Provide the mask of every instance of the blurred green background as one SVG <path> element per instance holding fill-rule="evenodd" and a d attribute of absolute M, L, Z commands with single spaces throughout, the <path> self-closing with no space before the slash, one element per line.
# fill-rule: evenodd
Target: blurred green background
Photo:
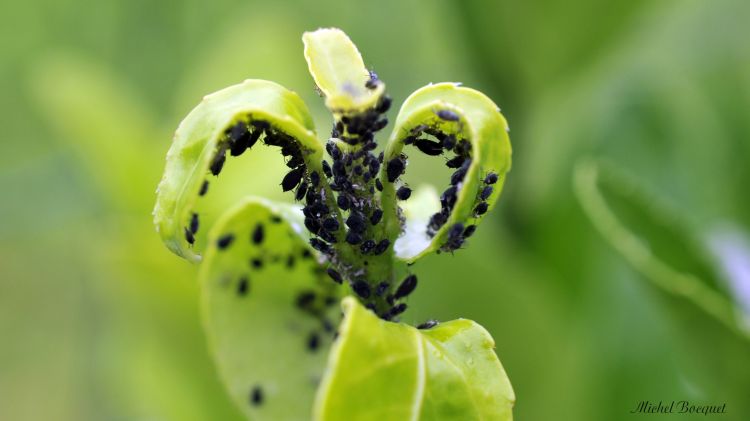
<path fill-rule="evenodd" d="M 396 0 L 359 2 L 317 1 L 151 1 L 33 0 L 0 3 L 0 109 L 3 127 L 0 161 L 0 408 L 0 420 L 239 420 L 223 390 L 207 353 L 199 317 L 195 268 L 165 250 L 153 229 L 150 214 L 171 135 L 182 117 L 207 93 L 250 77 L 274 80 L 300 93 L 310 106 L 321 134 L 329 130 L 330 120 L 306 70 L 300 37 L 303 31 L 331 25 L 345 29 L 386 84 L 396 104 L 426 82 L 459 81 L 485 92 L 501 106 L 510 123 L 515 162 L 502 199 L 465 251 L 433 257 L 415 267 L 422 283 L 404 320 L 472 318 L 490 330 L 517 395 L 517 420 L 621 420 L 660 416 L 628 414 L 640 400 L 688 400 L 700 404 L 727 404 L 727 414 L 696 418 L 750 420 L 750 348 L 700 315 L 684 316 L 612 248 L 594 228 L 574 195 L 571 179 L 576 161 L 585 156 L 604 157 L 632 174 L 687 217 L 687 229 L 712 248 L 718 272 L 738 289 L 750 289 L 748 233 L 750 226 L 750 1 L 740 0 L 463 2 Z M 226 204 L 248 192 L 280 199 L 281 159 L 255 154 L 224 179 Z M 417 161 L 409 174 L 413 182 L 428 180 L 429 166 Z"/>

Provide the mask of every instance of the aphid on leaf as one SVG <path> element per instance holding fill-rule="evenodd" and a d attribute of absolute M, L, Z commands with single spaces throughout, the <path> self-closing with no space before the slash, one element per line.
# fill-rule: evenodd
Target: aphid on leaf
<path fill-rule="evenodd" d="M 380 83 L 378 77 L 378 76 L 374 71 L 370 70 L 369 73 L 369 79 L 365 82 L 365 87 L 371 90 L 376 89 L 379 83 Z"/>
<path fill-rule="evenodd" d="M 378 255 L 382 254 L 383 253 L 387 250 L 390 245 L 390 240 L 386 239 L 384 239 L 377 243 L 377 244 L 374 250 L 373 249 L 373 254 Z"/>
<path fill-rule="evenodd" d="M 252 258 L 250 262 L 252 267 L 256 269 L 262 269 L 263 265 L 263 260 L 259 258 Z"/>
<path fill-rule="evenodd" d="M 357 280 L 351 286 L 353 291 L 359 296 L 364 299 L 369 298 L 371 294 L 371 290 L 369 284 L 362 280 Z"/>
<path fill-rule="evenodd" d="M 353 231 L 359 233 L 364 232 L 366 228 L 365 223 L 365 217 L 361 213 L 355 212 L 351 212 L 349 216 L 346 221 L 346 225 Z"/>
<path fill-rule="evenodd" d="M 324 175 L 328 178 L 332 177 L 332 171 L 330 166 L 328 162 L 324 160 L 322 162 L 322 168 Z"/>
<path fill-rule="evenodd" d="M 370 217 L 370 223 L 373 225 L 377 225 L 380 221 L 381 220 L 383 215 L 383 211 L 380 209 L 374 209 Z"/>
<path fill-rule="evenodd" d="M 306 309 L 310 307 L 315 300 L 316 296 L 315 292 L 307 290 L 302 292 L 298 294 L 295 303 L 298 308 L 302 309 Z"/>
<path fill-rule="evenodd" d="M 214 157 L 210 166 L 210 171 L 214 176 L 218 176 L 222 169 L 226 159 L 226 152 L 224 148 L 220 148 L 220 149 Z"/>
<path fill-rule="evenodd" d="M 243 277 L 241 278 L 240 278 L 236 288 L 237 295 L 242 296 L 246 295 L 249 289 L 249 281 L 247 277 Z"/>
<path fill-rule="evenodd" d="M 388 282 L 383 281 L 378 284 L 374 293 L 378 296 L 383 296 L 388 289 L 390 285 Z"/>
<path fill-rule="evenodd" d="M 265 235 L 265 232 L 264 227 L 262 223 L 258 223 L 255 228 L 252 234 L 252 240 L 253 244 L 258 245 L 262 243 L 264 239 Z"/>
<path fill-rule="evenodd" d="M 402 187 L 399 187 L 396 193 L 397 198 L 400 200 L 407 200 L 411 195 L 411 189 L 405 186 L 400 186 Z"/>
<path fill-rule="evenodd" d="M 229 246 L 231 245 L 234 240 L 234 235 L 232 234 L 226 234 L 220 237 L 219 237 L 216 243 L 218 249 L 225 249 Z"/>
<path fill-rule="evenodd" d="M 358 233 L 351 230 L 347 233 L 346 240 L 348 244 L 355 245 L 360 244 L 363 240 L 362 236 Z"/>
<path fill-rule="evenodd" d="M 446 166 L 449 168 L 458 168 L 462 166 L 466 158 L 462 156 L 456 156 L 446 162 Z"/>
<path fill-rule="evenodd" d="M 376 107 L 376 111 L 381 114 L 385 113 L 389 110 L 391 106 L 392 100 L 388 95 L 382 95 Z"/>
<path fill-rule="evenodd" d="M 262 390 L 260 386 L 254 386 L 250 394 L 250 403 L 254 406 L 258 406 L 262 404 L 264 400 L 264 395 Z"/>
<path fill-rule="evenodd" d="M 207 193 L 209 185 L 209 184 L 208 180 L 204 180 L 199 191 L 199 196 L 203 196 Z"/>
<path fill-rule="evenodd" d="M 308 338 L 307 344 L 307 348 L 311 351 L 315 351 L 318 349 L 320 340 L 319 336 L 316 332 L 312 332 Z"/>
<path fill-rule="evenodd" d="M 440 200 L 443 207 L 448 209 L 452 209 L 455 205 L 457 198 L 457 194 L 458 190 L 456 186 L 454 185 L 445 190 L 441 196 Z"/>
<path fill-rule="evenodd" d="M 437 110 L 436 115 L 441 119 L 447 121 L 459 121 L 460 118 L 458 114 L 457 114 L 453 111 L 446 109 L 442 109 L 444 110 Z"/>
<path fill-rule="evenodd" d="M 315 238 L 311 238 L 309 241 L 310 245 L 315 249 L 322 253 L 327 253 L 330 249 L 329 245 L 325 242 L 319 239 Z"/>
<path fill-rule="evenodd" d="M 332 280 L 337 283 L 340 284 L 343 282 L 343 278 L 341 276 L 339 272 L 332 268 L 327 268 L 327 273 Z"/>
<path fill-rule="evenodd" d="M 455 135 L 449 134 L 441 138 L 441 142 L 444 149 L 449 150 L 453 149 L 456 143 Z"/>
<path fill-rule="evenodd" d="M 498 180 L 498 176 L 496 173 L 492 172 L 488 173 L 484 180 L 485 183 L 488 184 L 495 184 Z"/>
<path fill-rule="evenodd" d="M 407 308 L 407 304 L 405 303 L 401 303 L 391 308 L 389 312 L 389 317 L 391 318 L 399 315 L 403 313 Z"/>
<path fill-rule="evenodd" d="M 387 171 L 388 181 L 392 183 L 401 175 L 402 175 L 405 169 L 405 163 L 402 157 L 399 156 L 394 158 L 389 161 L 387 167 Z"/>
<path fill-rule="evenodd" d="M 439 155 L 443 153 L 443 147 L 441 143 L 433 141 L 426 139 L 416 139 L 414 142 L 414 146 L 418 148 L 422 152 L 426 154 L 431 156 L 435 156 Z"/>
<path fill-rule="evenodd" d="M 417 329 L 421 329 L 422 330 L 426 329 L 430 329 L 438 325 L 439 323 L 438 321 L 434 319 L 430 319 L 421 324 L 417 326 Z"/>
<path fill-rule="evenodd" d="M 382 192 L 383 190 L 383 185 L 379 178 L 377 178 L 376 180 L 375 178 L 375 183 L 377 190 Z"/>
<path fill-rule="evenodd" d="M 347 196 L 346 196 L 342 194 L 337 197 L 337 203 L 340 209 L 345 210 L 349 210 L 350 206 L 350 201 Z"/>
<path fill-rule="evenodd" d="M 480 195 L 479 196 L 481 200 L 486 200 L 489 198 L 493 191 L 493 188 L 490 186 L 485 186 L 480 193 Z"/>
<path fill-rule="evenodd" d="M 310 174 L 310 182 L 312 187 L 317 187 L 320 181 L 320 177 L 318 173 L 319 172 L 313 171 Z"/>
<path fill-rule="evenodd" d="M 185 236 L 186 241 L 190 244 L 194 244 L 195 240 L 194 234 L 193 233 L 190 229 L 186 227 L 184 230 Z"/>
<path fill-rule="evenodd" d="M 339 223 L 337 219 L 333 217 L 329 217 L 322 222 L 322 226 L 326 231 L 333 232 L 338 230 L 339 228 Z"/>
<path fill-rule="evenodd" d="M 479 216 L 484 214 L 487 212 L 489 205 L 485 202 L 481 202 L 475 207 L 474 211 L 475 215 Z"/>
<path fill-rule="evenodd" d="M 297 168 L 290 171 L 283 179 L 281 184 L 284 192 L 289 191 L 295 188 L 300 182 L 306 168 L 302 166 Z"/>
<path fill-rule="evenodd" d="M 376 246 L 376 243 L 372 240 L 367 240 L 362 243 L 360 247 L 360 251 L 364 254 L 366 254 L 373 250 Z"/>
<path fill-rule="evenodd" d="M 464 238 L 468 238 L 472 236 L 476 230 L 476 225 L 470 225 L 466 227 L 463 233 Z"/>
<path fill-rule="evenodd" d="M 399 286 L 394 294 L 394 299 L 399 299 L 403 298 L 407 296 L 413 292 L 417 285 L 417 276 L 412 274 L 405 278 L 403 282 Z"/>
<path fill-rule="evenodd" d="M 197 232 L 199 228 L 199 217 L 197 213 L 192 213 L 191 220 L 190 219 L 189 229 L 192 234 L 198 233 Z"/>
<path fill-rule="evenodd" d="M 295 199 L 299 201 L 303 199 L 307 193 L 308 187 L 307 183 L 303 182 L 301 182 L 295 193 Z"/>

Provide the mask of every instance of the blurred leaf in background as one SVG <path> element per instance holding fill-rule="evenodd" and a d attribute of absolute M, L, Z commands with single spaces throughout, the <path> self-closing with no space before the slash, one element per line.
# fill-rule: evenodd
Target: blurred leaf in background
<path fill-rule="evenodd" d="M 0 110 L 4 117 L 0 166 L 0 317 L 0 420 L 61 420 L 137 419 L 174 420 L 240 419 L 219 382 L 208 354 L 197 311 L 196 271 L 161 247 L 149 215 L 165 152 L 179 120 L 207 93 L 248 78 L 268 78 L 300 93 L 312 110 L 320 133 L 331 124 L 305 70 L 300 34 L 316 27 L 339 26 L 349 34 L 387 85 L 396 103 L 427 82 L 459 81 L 485 92 L 501 106 L 511 125 L 515 161 L 500 208 L 468 245 L 451 259 L 430 258 L 414 267 L 422 281 L 404 321 L 470 317 L 489 329 L 515 390 L 517 419 L 626 420 L 639 401 L 685 399 L 705 404 L 728 399 L 726 420 L 744 420 L 750 416 L 736 400 L 746 390 L 750 353 L 719 346 L 698 352 L 685 336 L 713 344 L 719 328 L 675 313 L 657 290 L 597 233 L 572 192 L 574 165 L 583 156 L 602 156 L 633 175 L 688 218 L 685 225 L 701 241 L 716 240 L 718 230 L 746 243 L 749 229 L 750 141 L 750 2 L 739 0 L 600 3 L 592 0 L 520 2 L 503 1 L 259 2 L 32 1 L 0 3 Z M 282 159 L 257 152 L 230 166 L 212 206 L 216 214 L 240 195 L 251 193 L 278 198 Z M 713 248 L 725 269 L 730 259 L 748 262 L 747 252 L 724 241 Z M 415 159 L 410 183 L 429 179 L 432 170 Z M 733 277 L 725 270 L 715 276 Z"/>

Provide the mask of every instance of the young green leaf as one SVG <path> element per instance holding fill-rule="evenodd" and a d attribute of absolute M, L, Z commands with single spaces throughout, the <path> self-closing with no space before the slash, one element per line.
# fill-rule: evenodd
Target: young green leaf
<path fill-rule="evenodd" d="M 461 319 L 441 324 L 428 330 L 418 330 L 410 326 L 383 321 L 350 297 L 342 302 L 345 315 L 339 330 L 339 337 L 332 347 L 326 372 L 316 398 L 313 419 L 326 421 L 347 420 L 361 421 L 368 420 L 511 420 L 515 396 L 505 373 L 494 351 L 494 341 L 484 329 L 472 321 Z"/>
<path fill-rule="evenodd" d="M 315 135 L 313 123 L 307 108 L 297 94 L 275 83 L 261 80 L 247 80 L 240 84 L 229 87 L 209 95 L 182 121 L 175 134 L 173 142 L 167 154 L 167 161 L 163 177 L 158 187 L 154 218 L 157 229 L 167 247 L 175 253 L 193 262 L 200 261 L 200 256 L 193 250 L 194 232 L 189 232 L 194 205 L 213 180 L 212 174 L 217 175 L 221 168 L 234 143 L 232 129 L 239 124 L 247 127 L 251 142 L 259 144 L 258 135 L 268 139 L 269 130 L 278 135 L 292 138 L 297 144 L 308 167 L 319 171 L 322 148 Z"/>
<path fill-rule="evenodd" d="M 308 419 L 315 391 L 325 366 L 326 357 L 338 320 L 338 288 L 326 275 L 319 263 L 317 254 L 310 249 L 303 233 L 298 210 L 253 198 L 245 201 L 222 217 L 211 230 L 207 250 L 199 273 L 205 326 L 220 374 L 234 400 L 250 420 L 269 420 L 278 421 Z"/>
<path fill-rule="evenodd" d="M 381 171 L 381 179 L 385 180 L 382 200 L 386 223 L 383 227 L 384 232 L 395 239 L 400 231 L 396 198 L 397 181 L 401 171 L 389 171 L 389 163 L 399 160 L 406 164 L 405 144 L 412 145 L 414 153 L 426 153 L 444 161 L 446 159 L 455 172 L 451 179 L 445 181 L 448 187 L 442 195 L 442 209 L 420 232 L 408 232 L 398 240 L 396 247 L 398 257 L 408 262 L 412 262 L 427 254 L 437 250 L 452 251 L 459 247 L 463 240 L 463 231 L 471 225 L 476 226 L 499 198 L 506 175 L 511 165 L 511 151 L 507 123 L 496 105 L 481 92 L 452 83 L 440 83 L 421 88 L 412 94 L 404 103 L 397 118 L 394 130 L 386 147 L 384 165 Z M 422 245 L 415 247 L 406 245 Z"/>
<path fill-rule="evenodd" d="M 328 28 L 304 33 L 303 37 L 304 47 L 304 54 L 307 61 L 310 73 L 313 77 L 318 87 L 326 97 L 326 107 L 335 112 L 352 112 L 363 111 L 374 106 L 384 91 L 385 85 L 380 81 L 371 80 L 371 77 L 357 48 L 342 30 L 334 28 Z"/>
<path fill-rule="evenodd" d="M 684 299 L 740 336 L 750 339 L 750 332 L 746 331 L 738 320 L 736 310 L 713 268 L 708 253 L 689 232 L 679 215 L 662 204 L 657 197 L 646 192 L 637 182 L 611 166 L 592 161 L 584 161 L 577 166 L 574 179 L 577 196 L 584 210 L 598 230 L 623 257 L 648 279 L 665 292 Z"/>

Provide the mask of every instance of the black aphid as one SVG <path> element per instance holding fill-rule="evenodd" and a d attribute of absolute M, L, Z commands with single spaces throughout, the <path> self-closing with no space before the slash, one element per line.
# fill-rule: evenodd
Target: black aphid
<path fill-rule="evenodd" d="M 458 249 L 463 245 L 464 239 L 463 233 L 464 229 L 464 225 L 460 223 L 455 223 L 457 224 L 452 225 L 448 231 L 448 238 L 446 242 L 443 247 L 443 250 L 452 251 Z"/>
<path fill-rule="evenodd" d="M 498 180 L 498 176 L 496 173 L 492 172 L 488 173 L 484 180 L 485 183 L 488 184 L 495 184 Z"/>
<path fill-rule="evenodd" d="M 374 123 L 371 128 L 373 131 L 377 131 L 381 130 L 386 127 L 388 123 L 388 119 L 384 118 L 382 118 Z"/>
<path fill-rule="evenodd" d="M 294 255 L 291 254 L 287 256 L 286 265 L 287 268 L 290 269 L 294 268 L 296 260 Z"/>
<path fill-rule="evenodd" d="M 207 192 L 208 190 L 209 184 L 208 180 L 204 180 L 199 191 L 199 196 L 204 196 Z"/>
<path fill-rule="evenodd" d="M 261 244 L 263 241 L 265 236 L 265 232 L 264 227 L 262 223 L 258 223 L 255 228 L 252 234 L 252 242 L 257 245 Z"/>
<path fill-rule="evenodd" d="M 284 192 L 289 191 L 295 188 L 300 182 L 306 168 L 302 166 L 297 168 L 290 171 L 283 179 L 281 184 Z"/>
<path fill-rule="evenodd" d="M 438 321 L 434 319 L 430 319 L 421 324 L 417 326 L 417 329 L 423 329 L 421 330 L 433 328 L 439 324 L 439 322 Z"/>
<path fill-rule="evenodd" d="M 343 282 L 343 278 L 341 276 L 339 272 L 332 268 L 327 268 L 327 273 L 332 280 L 337 283 L 340 284 Z"/>
<path fill-rule="evenodd" d="M 414 142 L 414 146 L 418 148 L 422 152 L 428 155 L 432 156 L 436 156 L 442 154 L 443 150 L 443 145 L 439 142 L 432 141 L 427 139 L 416 139 Z"/>
<path fill-rule="evenodd" d="M 346 221 L 346 225 L 353 231 L 359 233 L 364 232 L 366 228 L 365 223 L 365 217 L 361 213 L 352 211 Z"/>
<path fill-rule="evenodd" d="M 339 241 L 338 240 L 330 231 L 320 230 L 317 235 L 323 240 L 329 243 L 336 243 Z"/>
<path fill-rule="evenodd" d="M 374 250 L 373 249 L 373 254 L 378 255 L 382 254 L 383 253 L 387 250 L 390 245 L 390 240 L 386 239 L 384 239 L 377 243 L 377 244 Z"/>
<path fill-rule="evenodd" d="M 407 200 L 411 195 L 411 189 L 405 186 L 400 186 L 402 187 L 399 187 L 396 193 L 397 198 L 400 200 Z"/>
<path fill-rule="evenodd" d="M 439 110 L 435 113 L 440 119 L 448 121 L 458 121 L 460 117 L 459 116 L 459 115 L 452 111 L 451 110 L 443 109 L 444 110 Z"/>
<path fill-rule="evenodd" d="M 260 386 L 254 386 L 250 394 L 250 403 L 255 406 L 258 406 L 262 404 L 264 400 L 264 395 L 262 390 Z"/>
<path fill-rule="evenodd" d="M 195 241 L 195 238 L 193 233 L 190 229 L 186 227 L 184 230 L 185 238 L 188 243 L 192 245 Z"/>
<path fill-rule="evenodd" d="M 346 240 L 348 244 L 355 245 L 362 243 L 363 240 L 362 235 L 352 230 L 351 230 L 347 233 Z"/>
<path fill-rule="evenodd" d="M 383 211 L 380 209 L 375 208 L 372 212 L 371 216 L 370 217 L 370 223 L 373 225 L 377 225 L 380 221 L 381 220 L 383 215 Z"/>
<path fill-rule="evenodd" d="M 382 95 L 376 107 L 376 111 L 381 114 L 387 112 L 390 108 L 392 101 L 392 99 L 387 95 Z"/>
<path fill-rule="evenodd" d="M 325 242 L 319 239 L 315 238 L 311 238 L 309 241 L 311 246 L 318 251 L 323 253 L 327 253 L 330 249 L 329 245 Z"/>
<path fill-rule="evenodd" d="M 449 168 L 457 168 L 461 167 L 465 159 L 465 157 L 461 156 L 456 156 L 446 162 L 446 166 Z"/>
<path fill-rule="evenodd" d="M 275 224 L 281 223 L 282 222 L 282 218 L 277 215 L 273 215 L 270 217 L 270 221 Z"/>
<path fill-rule="evenodd" d="M 324 220 L 321 224 L 324 230 L 332 232 L 339 230 L 339 223 L 337 219 L 333 217 L 329 217 Z"/>
<path fill-rule="evenodd" d="M 225 151 L 222 147 L 217 153 L 213 159 L 209 169 L 214 176 L 218 176 L 222 169 L 226 159 Z"/>
<path fill-rule="evenodd" d="M 298 294 L 296 300 L 296 306 L 301 309 L 305 309 L 310 307 L 313 303 L 315 301 L 316 295 L 313 291 L 304 291 Z"/>
<path fill-rule="evenodd" d="M 388 289 L 390 285 L 389 283 L 384 281 L 379 283 L 376 288 L 375 293 L 378 296 L 383 296 Z"/>
<path fill-rule="evenodd" d="M 480 197 L 481 200 L 486 200 L 489 198 L 493 191 L 493 187 L 489 186 L 485 186 L 480 193 L 479 197 Z"/>
<path fill-rule="evenodd" d="M 349 210 L 350 206 L 350 201 L 347 196 L 346 196 L 342 194 L 337 197 L 337 203 L 340 209 L 343 210 Z"/>
<path fill-rule="evenodd" d="M 320 181 L 320 177 L 318 173 L 319 172 L 313 171 L 310 174 L 310 182 L 312 186 L 313 187 L 317 187 Z"/>
<path fill-rule="evenodd" d="M 247 126 L 245 122 L 239 122 L 229 130 L 229 135 L 231 140 L 230 149 L 230 154 L 233 156 L 238 156 L 242 154 L 247 149 L 250 139 L 250 134 L 248 130 Z"/>
<path fill-rule="evenodd" d="M 405 169 L 405 163 L 402 157 L 399 156 L 392 159 L 388 162 L 387 167 L 387 171 L 388 181 L 392 183 L 401 175 L 402 175 Z"/>
<path fill-rule="evenodd" d="M 404 312 L 407 308 L 407 304 L 405 303 L 401 303 L 391 308 L 388 314 L 391 318 L 399 315 Z"/>
<path fill-rule="evenodd" d="M 372 90 L 373 89 L 377 88 L 379 81 L 377 74 L 373 71 L 369 71 L 369 77 L 367 81 L 365 83 L 365 87 Z"/>
<path fill-rule="evenodd" d="M 394 299 L 399 299 L 403 298 L 407 296 L 413 292 L 417 285 L 417 276 L 412 274 L 405 278 L 403 282 L 399 286 L 394 294 Z"/>
<path fill-rule="evenodd" d="M 475 207 L 474 211 L 475 215 L 479 216 L 484 214 L 487 212 L 489 205 L 485 202 L 481 202 Z"/>
<path fill-rule="evenodd" d="M 456 185 L 462 181 L 467 172 L 472 160 L 468 159 L 464 161 L 461 167 L 454 172 L 451 177 L 451 184 Z"/>
<path fill-rule="evenodd" d="M 457 192 L 458 190 L 456 186 L 451 186 L 445 190 L 441 196 L 440 200 L 443 207 L 448 209 L 452 209 L 455 205 L 457 198 Z"/>
<path fill-rule="evenodd" d="M 371 294 L 371 290 L 369 284 L 362 280 L 358 280 L 353 283 L 351 287 L 354 292 L 359 296 L 364 299 L 369 298 Z"/>
<path fill-rule="evenodd" d="M 307 183 L 303 182 L 301 182 L 295 193 L 295 199 L 299 201 L 303 199 L 307 193 L 308 187 Z"/>
<path fill-rule="evenodd" d="M 252 258 L 250 262 L 252 267 L 256 269 L 262 269 L 263 265 L 263 260 L 259 258 Z"/>
<path fill-rule="evenodd" d="M 240 278 L 236 288 L 237 295 L 242 296 L 246 295 L 249 289 L 249 281 L 247 277 L 243 277 L 241 278 Z"/>
<path fill-rule="evenodd" d="M 377 190 L 382 192 L 383 190 L 383 185 L 379 178 L 377 178 L 376 180 L 375 178 L 375 183 Z"/>
<path fill-rule="evenodd" d="M 326 160 L 322 161 L 322 168 L 324 175 L 328 178 L 332 177 L 332 171 L 330 165 Z"/>
<path fill-rule="evenodd" d="M 304 224 L 305 226 L 311 233 L 316 234 L 320 231 L 321 225 L 320 227 L 320 223 L 317 219 L 309 217 L 304 218 Z"/>
<path fill-rule="evenodd" d="M 361 244 L 360 249 L 363 254 L 366 254 L 373 250 L 376 246 L 376 243 L 372 240 L 366 240 Z"/>
<path fill-rule="evenodd" d="M 225 249 L 230 245 L 231 245 L 234 240 L 234 235 L 232 234 L 226 234 L 220 237 L 219 237 L 216 243 L 218 248 L 221 249 Z"/>
<path fill-rule="evenodd" d="M 307 348 L 311 351 L 315 351 L 318 349 L 320 340 L 319 337 L 318 333 L 314 332 L 313 331 L 308 338 L 307 344 Z"/>
<path fill-rule="evenodd" d="M 190 221 L 189 228 L 192 234 L 198 233 L 197 232 L 199 228 L 199 217 L 197 213 L 192 213 L 191 219 Z"/>
<path fill-rule="evenodd" d="M 466 227 L 463 233 L 464 238 L 468 238 L 472 236 L 476 230 L 476 225 L 470 225 Z"/>
<path fill-rule="evenodd" d="M 444 149 L 448 150 L 452 150 L 456 143 L 456 139 L 454 135 L 450 134 L 449 135 L 445 135 L 441 140 L 442 145 Z"/>

